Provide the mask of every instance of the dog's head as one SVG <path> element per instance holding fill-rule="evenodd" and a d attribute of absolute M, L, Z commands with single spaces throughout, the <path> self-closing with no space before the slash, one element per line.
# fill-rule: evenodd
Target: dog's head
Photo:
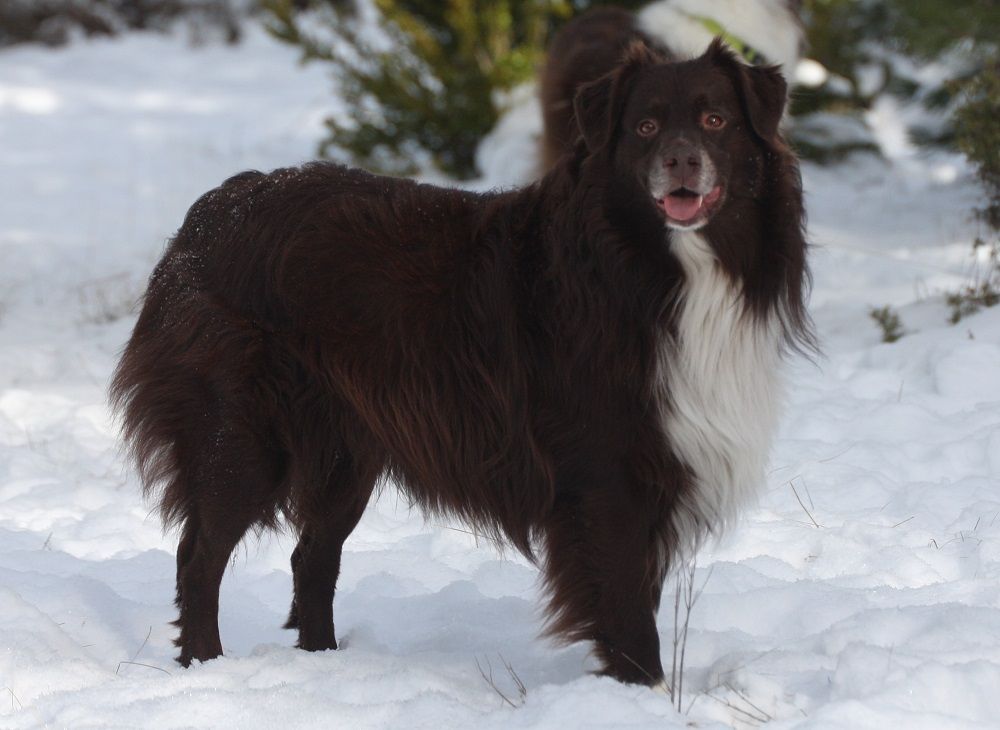
<path fill-rule="evenodd" d="M 779 137 L 779 125 L 786 102 L 787 86 L 777 67 L 751 67 L 743 64 L 718 38 L 699 59 L 671 64 L 640 43 L 632 47 L 617 70 L 580 89 L 575 99 L 575 113 L 589 156 L 602 155 L 620 180 L 623 176 L 643 189 L 669 228 L 683 230 L 700 229 L 725 210 L 732 198 L 753 198 L 760 195 L 765 155 L 785 148 Z"/>

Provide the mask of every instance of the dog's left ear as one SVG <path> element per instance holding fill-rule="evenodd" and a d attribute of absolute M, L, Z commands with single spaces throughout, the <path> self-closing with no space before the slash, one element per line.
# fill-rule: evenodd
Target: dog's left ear
<path fill-rule="evenodd" d="M 787 85 L 779 66 L 750 66 L 738 59 L 721 38 L 716 38 L 709 47 L 707 54 L 714 62 L 727 68 L 734 75 L 747 116 L 753 129 L 760 138 L 769 143 L 775 143 L 787 100 Z"/>
<path fill-rule="evenodd" d="M 573 100 L 574 113 L 578 127 L 589 152 L 593 153 L 607 145 L 615 131 L 631 79 L 641 67 L 661 62 L 663 58 L 641 41 L 635 41 L 626 51 L 618 67 L 594 81 L 580 86 Z"/>
<path fill-rule="evenodd" d="M 779 127 L 784 112 L 787 99 L 787 84 L 778 66 L 743 66 L 741 70 L 741 90 L 751 124 L 758 135 L 767 142 L 775 142 L 778 135 Z"/>

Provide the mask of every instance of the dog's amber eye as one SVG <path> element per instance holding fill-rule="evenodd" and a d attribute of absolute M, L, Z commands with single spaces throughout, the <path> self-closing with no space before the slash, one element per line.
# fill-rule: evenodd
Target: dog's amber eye
<path fill-rule="evenodd" d="M 702 116 L 702 124 L 705 128 L 717 130 L 722 128 L 726 125 L 726 120 L 718 114 L 711 113 L 707 113 Z"/>
<path fill-rule="evenodd" d="M 655 134 L 658 130 L 658 126 L 656 122 L 650 119 L 646 119 L 639 122 L 636 129 L 638 134 L 641 136 L 647 137 Z"/>

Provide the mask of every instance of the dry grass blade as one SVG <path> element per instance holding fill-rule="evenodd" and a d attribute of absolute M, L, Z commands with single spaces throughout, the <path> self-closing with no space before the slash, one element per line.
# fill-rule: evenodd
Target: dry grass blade
<path fill-rule="evenodd" d="M 676 686 L 676 682 L 678 671 L 677 663 L 678 659 L 679 636 L 680 624 L 680 599 L 681 595 L 680 584 L 680 573 L 677 579 L 677 587 L 675 591 L 674 612 L 673 643 L 671 675 L 669 689 L 672 700 L 677 697 Z"/>
<path fill-rule="evenodd" d="M 787 482 L 791 488 L 796 499 L 813 524 L 818 529 L 822 527 L 815 519 L 800 497 L 794 485 L 793 481 Z"/>
<path fill-rule="evenodd" d="M 696 568 L 696 561 L 692 560 L 684 577 L 684 597 L 685 617 L 683 625 L 679 666 L 680 671 L 677 684 L 676 708 L 680 713 L 683 691 L 683 683 L 687 641 L 691 614 L 694 604 L 701 595 L 701 591 L 694 592 L 694 580 Z"/>
<path fill-rule="evenodd" d="M 473 536 L 477 548 L 480 547 L 480 540 L 482 540 L 501 552 L 506 548 L 506 545 L 492 536 L 483 534 L 470 530 L 462 529 L 454 526 L 442 524 L 432 523 L 434 527 L 461 533 Z M 412 510 L 415 506 L 412 502 L 408 507 Z"/>
<path fill-rule="evenodd" d="M 522 690 L 524 686 L 518 677 L 515 682 L 521 695 L 521 703 L 519 704 L 510 699 L 498 686 L 494 678 L 492 665 L 487 657 L 484 659 L 489 671 L 484 670 L 478 658 L 475 661 L 480 674 L 487 683 L 505 703 L 516 709 L 520 707 L 523 703 L 523 699 L 526 693 L 526 688 Z M 516 675 L 510 667 L 508 670 L 514 678 Z M 510 666 L 504 662 L 505 668 Z"/>
<path fill-rule="evenodd" d="M 738 706 L 734 704 L 727 699 L 718 697 L 710 693 L 706 693 L 705 696 L 723 705 L 735 713 L 743 717 L 733 718 L 756 727 L 768 721 L 770 718 L 763 718 L 759 717 L 754 713 Z"/>
<path fill-rule="evenodd" d="M 726 707 L 734 713 L 734 721 L 757 727 L 773 720 L 773 716 L 750 700 L 745 693 L 736 688 L 731 683 L 723 683 L 703 693 L 707 697 Z M 718 697 L 711 692 L 720 687 L 724 689 L 746 706 L 738 705 L 728 697 Z"/>
<path fill-rule="evenodd" d="M 11 699 L 11 710 L 19 709 L 23 709 L 23 705 L 17 696 L 12 689 L 8 686 L 4 686 L 3 689 L 7 691 L 10 695 Z M 16 701 L 17 707 L 14 706 Z"/>
<path fill-rule="evenodd" d="M 512 664 L 506 661 L 503 656 L 498 654 L 506 670 L 517 688 L 522 706 L 527 694 L 527 687 L 513 668 Z"/>
<path fill-rule="evenodd" d="M 157 666 L 149 664 L 139 662 L 123 660 L 124 661 L 119 662 L 118 666 L 116 669 L 116 675 L 120 669 L 121 665 L 135 665 L 144 667 L 156 670 L 164 673 L 168 675 L 172 674 L 167 670 Z"/>
<path fill-rule="evenodd" d="M 151 635 L 152 626 L 150 626 L 144 639 L 141 645 L 133 655 L 130 661 L 123 661 L 119 663 L 116 669 L 116 676 L 119 672 L 122 664 L 139 664 L 136 660 L 143 649 L 146 645 Z M 169 674 L 165 669 L 160 671 L 164 671 Z M 140 665 L 144 667 L 149 665 Z"/>
<path fill-rule="evenodd" d="M 669 688 L 672 703 L 678 712 L 682 712 L 683 683 L 686 654 L 686 648 L 689 632 L 691 616 L 695 605 L 701 596 L 712 574 L 712 569 L 709 570 L 701 587 L 695 590 L 695 578 L 697 566 L 696 560 L 692 559 L 677 575 L 674 614 L 675 615 L 673 652 L 671 674 Z M 682 605 L 684 614 L 682 621 L 681 616 Z"/>
<path fill-rule="evenodd" d="M 818 460 L 818 463 L 827 463 L 836 459 L 845 454 L 855 447 L 856 444 L 852 443 L 848 447 L 837 453 L 829 457 L 824 458 Z"/>
<path fill-rule="evenodd" d="M 762 722 L 766 722 L 772 720 L 773 716 L 769 713 L 761 708 L 750 700 L 748 696 L 743 691 L 736 689 L 731 683 L 726 683 L 724 686 L 739 697 L 744 702 L 761 715 L 763 719 Z"/>
<path fill-rule="evenodd" d="M 656 681 L 654 677 L 633 659 L 627 654 L 621 652 L 621 656 L 642 672 L 649 678 L 652 683 Z"/>

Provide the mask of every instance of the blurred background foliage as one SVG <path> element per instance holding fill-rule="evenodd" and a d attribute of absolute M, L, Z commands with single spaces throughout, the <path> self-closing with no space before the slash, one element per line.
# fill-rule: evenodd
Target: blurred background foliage
<path fill-rule="evenodd" d="M 996 68 L 1000 35 L 1000 4 L 995 0 L 805 0 L 802 11 L 810 45 L 808 55 L 822 64 L 830 74 L 825 83 L 816 88 L 797 88 L 794 95 L 792 113 L 800 118 L 822 111 L 860 120 L 881 97 L 889 96 L 904 104 L 923 107 L 927 114 L 913 114 L 911 109 L 908 132 L 911 140 L 919 144 L 955 144 L 953 116 L 973 81 Z M 807 140 L 800 152 L 819 161 L 839 159 L 856 148 L 846 140 L 833 138 L 815 150 Z"/>
<path fill-rule="evenodd" d="M 823 64 L 830 76 L 817 88 L 796 90 L 791 108 L 798 118 L 792 137 L 801 154 L 820 161 L 837 160 L 857 149 L 878 149 L 862 136 L 809 139 L 809 121 L 819 118 L 862 121 L 879 101 L 888 99 L 907 109 L 905 130 L 911 143 L 957 149 L 970 160 L 984 189 L 984 204 L 974 212 L 983 224 L 982 233 L 974 238 L 973 250 L 980 265 L 975 267 L 967 285 L 946 294 L 952 324 L 982 308 L 1000 303 L 1000 3 L 996 0 L 804 0 L 803 15 L 810 43 L 809 56 Z M 877 310 L 871 315 L 886 314 L 892 312 Z"/>
<path fill-rule="evenodd" d="M 427 160 L 457 179 L 475 176 L 475 148 L 503 113 L 505 92 L 532 78 L 543 59 L 546 41 L 560 24 L 597 3 L 584 0 L 350 0 L 263 0 L 266 24 L 272 34 L 301 48 L 304 59 L 331 63 L 349 114 L 343 119 L 330 119 L 321 154 L 339 147 L 359 163 L 388 173 L 411 173 Z M 888 95 L 911 108 L 907 121 L 910 139 L 916 143 L 958 146 L 980 167 L 992 169 L 996 162 L 989 159 L 995 125 L 974 122 L 987 106 L 997 103 L 995 80 L 1000 32 L 1000 4 L 995 0 L 803 0 L 802 12 L 810 47 L 807 55 L 827 69 L 825 81 L 816 87 L 796 87 L 793 97 L 794 141 L 803 157 L 832 163 L 860 150 L 879 153 L 879 144 L 864 119 L 879 99 Z M 612 3 L 635 9 L 644 2 Z"/>
<path fill-rule="evenodd" d="M 330 118 L 327 123 L 330 133 L 320 149 L 324 154 L 333 146 L 348 150 L 358 162 L 382 171 L 404 174 L 415 172 L 422 151 L 441 171 L 461 179 L 475 176 L 475 151 L 479 141 L 493 128 L 502 111 L 502 94 L 531 79 L 543 60 L 546 41 L 557 26 L 592 3 L 575 0 L 372 0 L 370 7 L 376 11 L 379 34 L 372 34 L 364 10 L 349 0 L 264 0 L 269 30 L 280 39 L 300 46 L 305 60 L 320 60 L 333 64 L 342 97 L 352 112 L 346 123 Z"/>
<path fill-rule="evenodd" d="M 186 25 L 190 37 L 194 43 L 220 37 L 233 44 L 241 38 L 242 18 L 252 11 L 255 0 L 0 0 L 0 47 L 26 42 L 34 42 L 54 46 L 65 44 L 74 36 L 112 36 L 128 30 L 168 31 L 180 24 Z"/>

